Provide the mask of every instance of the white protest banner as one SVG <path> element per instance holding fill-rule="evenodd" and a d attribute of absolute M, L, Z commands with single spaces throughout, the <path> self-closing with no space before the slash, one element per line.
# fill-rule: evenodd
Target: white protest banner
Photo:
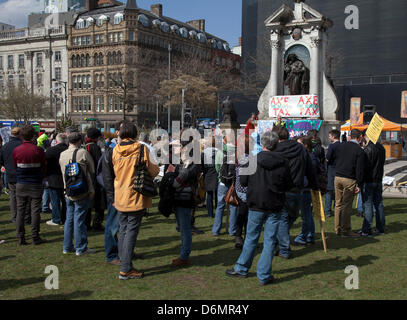
<path fill-rule="evenodd" d="M 320 118 L 320 112 L 318 104 L 318 95 L 298 95 L 296 96 L 275 96 L 271 97 L 269 108 L 269 117 L 274 118 L 280 116 L 283 118 L 291 117 L 290 118 Z"/>

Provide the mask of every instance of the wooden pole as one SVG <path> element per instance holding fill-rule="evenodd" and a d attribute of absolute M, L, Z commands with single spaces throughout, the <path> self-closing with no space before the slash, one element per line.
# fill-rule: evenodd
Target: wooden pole
<path fill-rule="evenodd" d="M 324 252 L 327 253 L 327 246 L 325 234 L 324 227 L 324 223 L 321 219 L 320 221 L 321 231 L 321 235 L 323 242 Z"/>

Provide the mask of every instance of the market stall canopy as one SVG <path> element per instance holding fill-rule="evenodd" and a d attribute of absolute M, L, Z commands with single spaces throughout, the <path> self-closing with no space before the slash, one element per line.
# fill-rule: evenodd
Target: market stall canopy
<path fill-rule="evenodd" d="M 388 131 L 386 132 L 393 131 L 401 131 L 401 127 L 403 130 L 407 130 L 407 124 L 402 125 L 388 120 L 381 116 L 380 117 L 385 123 L 385 125 L 382 131 Z M 349 120 L 341 127 L 341 131 L 349 131 L 355 129 L 361 130 L 362 131 L 368 128 L 368 124 L 362 124 L 354 125 L 350 126 L 350 120 Z M 360 123 L 363 123 L 363 113 L 360 113 Z"/>

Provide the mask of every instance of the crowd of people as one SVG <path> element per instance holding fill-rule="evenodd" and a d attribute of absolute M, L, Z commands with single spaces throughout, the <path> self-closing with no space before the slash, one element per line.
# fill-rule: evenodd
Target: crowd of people
<path fill-rule="evenodd" d="M 382 198 L 382 182 L 386 152 L 379 142 L 375 144 L 362 132 L 352 129 L 348 141 L 340 142 L 340 131 L 332 130 L 329 134 L 330 144 L 326 152 L 316 131 L 312 130 L 306 135 L 291 140 L 284 121 L 279 120 L 272 130 L 265 133 L 254 142 L 251 133 L 257 123 L 252 115 L 250 126 L 238 139 L 244 139 L 243 143 L 235 143 L 234 137 L 225 132 L 221 149 L 217 145 L 213 136 L 200 140 L 200 161 L 192 162 L 188 146 L 193 140 L 168 140 L 169 163 L 157 163 L 157 153 L 145 134 L 140 135 L 133 122 L 121 121 L 115 124 L 115 138 L 105 142 L 100 131 L 91 127 L 84 136 L 73 126 L 49 139 L 38 135 L 31 125 L 12 128 L 10 140 L 0 149 L 0 164 L 4 169 L 10 201 L 11 220 L 15 225 L 19 245 L 27 245 L 24 226 L 31 225 L 32 241 L 35 246 L 47 241 L 40 236 L 41 213 L 50 210 L 53 215 L 46 225 L 63 228 L 64 236 L 61 253 L 82 256 L 95 253 L 88 245 L 87 233 L 104 231 L 106 263 L 120 266 L 119 278 L 124 280 L 143 278 L 143 272 L 134 268 L 133 261 L 141 256 L 135 253 L 135 246 L 143 218 L 152 206 L 152 196 L 145 195 L 135 187 L 138 170 L 143 170 L 143 178 L 147 175 L 152 179 L 158 176 L 162 165 L 163 176 L 159 186 L 159 211 L 167 216 L 174 212 L 181 239 L 180 255 L 170 263 L 174 268 L 190 265 L 193 232 L 202 233 L 195 225 L 195 212 L 199 206 L 206 206 L 208 217 L 213 218 L 212 234 L 215 238 L 221 234 L 223 217 L 227 207 L 229 215 L 228 233 L 234 237 L 235 246 L 241 253 L 234 267 L 225 273 L 232 277 L 247 277 L 253 261 L 260 236 L 264 226 L 264 245 L 257 267 L 258 282 L 263 285 L 273 282 L 272 263 L 274 255 L 287 260 L 293 257 L 291 246 L 308 246 L 316 243 L 311 190 L 321 191 L 325 196 L 325 217 L 335 217 L 335 233 L 341 237 L 366 237 L 385 234 L 385 219 Z M 360 192 L 363 221 L 360 232 L 351 231 L 352 202 Z M 290 230 L 301 213 L 302 223 L 301 232 L 290 242 Z M 251 175 L 244 172 L 254 162 L 255 170 Z M 372 227 L 376 215 L 376 229 Z"/>

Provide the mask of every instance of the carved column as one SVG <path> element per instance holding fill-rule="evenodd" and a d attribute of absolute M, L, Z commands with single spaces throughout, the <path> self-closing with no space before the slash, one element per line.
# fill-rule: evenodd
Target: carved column
<path fill-rule="evenodd" d="M 274 96 L 278 95 L 278 91 L 280 63 L 281 47 L 281 42 L 278 40 L 271 40 L 271 72 L 271 79 L 270 96 Z"/>
<path fill-rule="evenodd" d="M 318 95 L 319 93 L 319 84 L 320 76 L 319 78 L 320 70 L 320 61 L 319 63 L 320 55 L 319 53 L 322 42 L 323 41 L 319 38 L 315 37 L 316 38 L 311 38 L 311 47 L 310 78 L 310 94 L 314 94 Z"/>

